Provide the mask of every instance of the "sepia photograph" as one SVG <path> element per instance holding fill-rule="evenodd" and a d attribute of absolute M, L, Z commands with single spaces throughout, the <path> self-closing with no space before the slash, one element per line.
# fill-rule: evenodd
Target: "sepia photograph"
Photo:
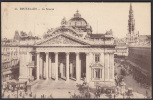
<path fill-rule="evenodd" d="M 152 84 L 151 36 L 151 2 L 1 2 L 1 77 L 1 98 L 11 98 L 20 99 L 26 98 L 28 99 L 33 98 L 47 99 L 60 98 L 95 99 L 152 99 Z"/>

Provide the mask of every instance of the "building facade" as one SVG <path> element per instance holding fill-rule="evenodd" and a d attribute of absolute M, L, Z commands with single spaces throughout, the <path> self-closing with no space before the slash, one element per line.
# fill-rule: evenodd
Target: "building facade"
<path fill-rule="evenodd" d="M 115 57 L 127 57 L 128 55 L 128 45 L 126 44 L 128 44 L 126 40 L 126 38 L 119 39 L 117 38 L 115 39 L 114 40 L 114 44 L 116 45 L 115 48 Z"/>
<path fill-rule="evenodd" d="M 116 45 L 115 50 L 116 50 L 115 55 L 120 56 L 122 56 L 127 57 L 128 55 L 128 48 L 126 44 L 127 43 L 124 43 Z"/>
<path fill-rule="evenodd" d="M 44 39 L 39 40 L 35 41 L 23 40 L 25 41 L 20 41 L 20 75 L 19 80 L 22 81 L 27 81 L 30 79 L 38 80 L 43 79 L 47 80 L 48 79 L 53 79 L 57 82 L 60 78 L 61 79 L 68 81 L 71 79 L 77 81 L 81 81 L 85 76 L 88 83 L 97 82 L 107 83 L 114 84 L 114 52 L 115 48 L 112 31 L 108 31 L 104 34 L 92 34 L 92 28 L 87 22 L 84 18 L 82 18 L 80 13 L 77 11 L 74 15 L 74 17 L 67 21 L 64 17 L 61 22 L 61 26 L 57 28 L 51 30 L 44 35 Z"/>
<path fill-rule="evenodd" d="M 1 67 L 2 77 L 2 81 L 5 81 L 12 78 L 18 78 L 19 74 L 18 76 L 19 71 L 18 73 L 19 69 L 19 55 L 20 57 L 19 52 L 19 43 L 14 41 L 10 41 L 10 40 L 5 39 L 1 41 L 1 51 L 2 49 L 1 54 L 2 59 L 1 62 Z"/>

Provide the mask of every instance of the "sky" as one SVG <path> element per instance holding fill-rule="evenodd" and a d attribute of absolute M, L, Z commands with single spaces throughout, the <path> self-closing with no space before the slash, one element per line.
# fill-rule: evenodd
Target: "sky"
<path fill-rule="evenodd" d="M 1 17 L 2 22 L 1 25 L 2 29 L 1 27 L 2 38 L 6 37 L 7 38 L 13 38 L 16 30 L 21 31 L 28 33 L 31 31 L 33 35 L 42 36 L 48 29 L 53 28 L 59 27 L 61 25 L 61 21 L 65 16 L 66 20 L 68 20 L 72 18 L 76 12 L 78 10 L 81 15 L 81 17 L 85 19 L 91 26 L 93 30 L 93 33 L 104 33 L 109 30 L 112 29 L 114 37 L 121 38 L 125 37 L 128 32 L 128 19 L 130 4 L 129 2 L 118 3 L 116 2 L 104 2 L 92 3 L 88 2 L 84 3 L 83 2 L 79 3 L 54 3 L 48 2 L 50 3 L 44 2 L 45 3 L 38 2 L 40 3 L 29 2 L 31 3 L 25 2 L 26 3 L 20 2 L 2 2 Z M 135 31 L 139 31 L 140 36 L 141 35 L 150 35 L 151 33 L 151 4 L 149 3 L 137 3 L 139 2 L 133 3 L 132 1 L 133 12 L 134 10 L 135 26 Z M 37 8 L 37 10 L 20 10 L 23 8 Z M 47 9 L 45 8 L 49 9 L 51 10 L 45 10 Z M 46 9 L 44 10 L 41 9 Z"/>

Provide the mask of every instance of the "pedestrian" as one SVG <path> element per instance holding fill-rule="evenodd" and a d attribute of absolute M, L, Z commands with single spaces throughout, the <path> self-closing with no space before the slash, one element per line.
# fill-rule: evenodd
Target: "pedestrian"
<path fill-rule="evenodd" d="M 23 98 L 25 98 L 24 94 L 22 97 Z"/>
<path fill-rule="evenodd" d="M 146 89 L 146 97 L 148 97 L 148 91 Z"/>
<path fill-rule="evenodd" d="M 10 94 L 9 93 L 8 98 L 10 98 Z"/>
<path fill-rule="evenodd" d="M 53 98 L 52 95 L 53 94 L 50 94 L 50 98 Z"/>
<path fill-rule="evenodd" d="M 116 98 L 116 94 L 114 94 L 114 100 Z"/>

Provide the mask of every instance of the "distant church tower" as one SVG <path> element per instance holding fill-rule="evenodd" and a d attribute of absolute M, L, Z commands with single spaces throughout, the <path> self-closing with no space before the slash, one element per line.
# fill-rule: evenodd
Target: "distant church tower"
<path fill-rule="evenodd" d="M 135 21 L 132 7 L 132 4 L 130 4 L 129 14 L 128 25 L 128 31 L 127 38 L 129 42 L 136 42 L 137 40 L 138 34 L 135 33 Z"/>

